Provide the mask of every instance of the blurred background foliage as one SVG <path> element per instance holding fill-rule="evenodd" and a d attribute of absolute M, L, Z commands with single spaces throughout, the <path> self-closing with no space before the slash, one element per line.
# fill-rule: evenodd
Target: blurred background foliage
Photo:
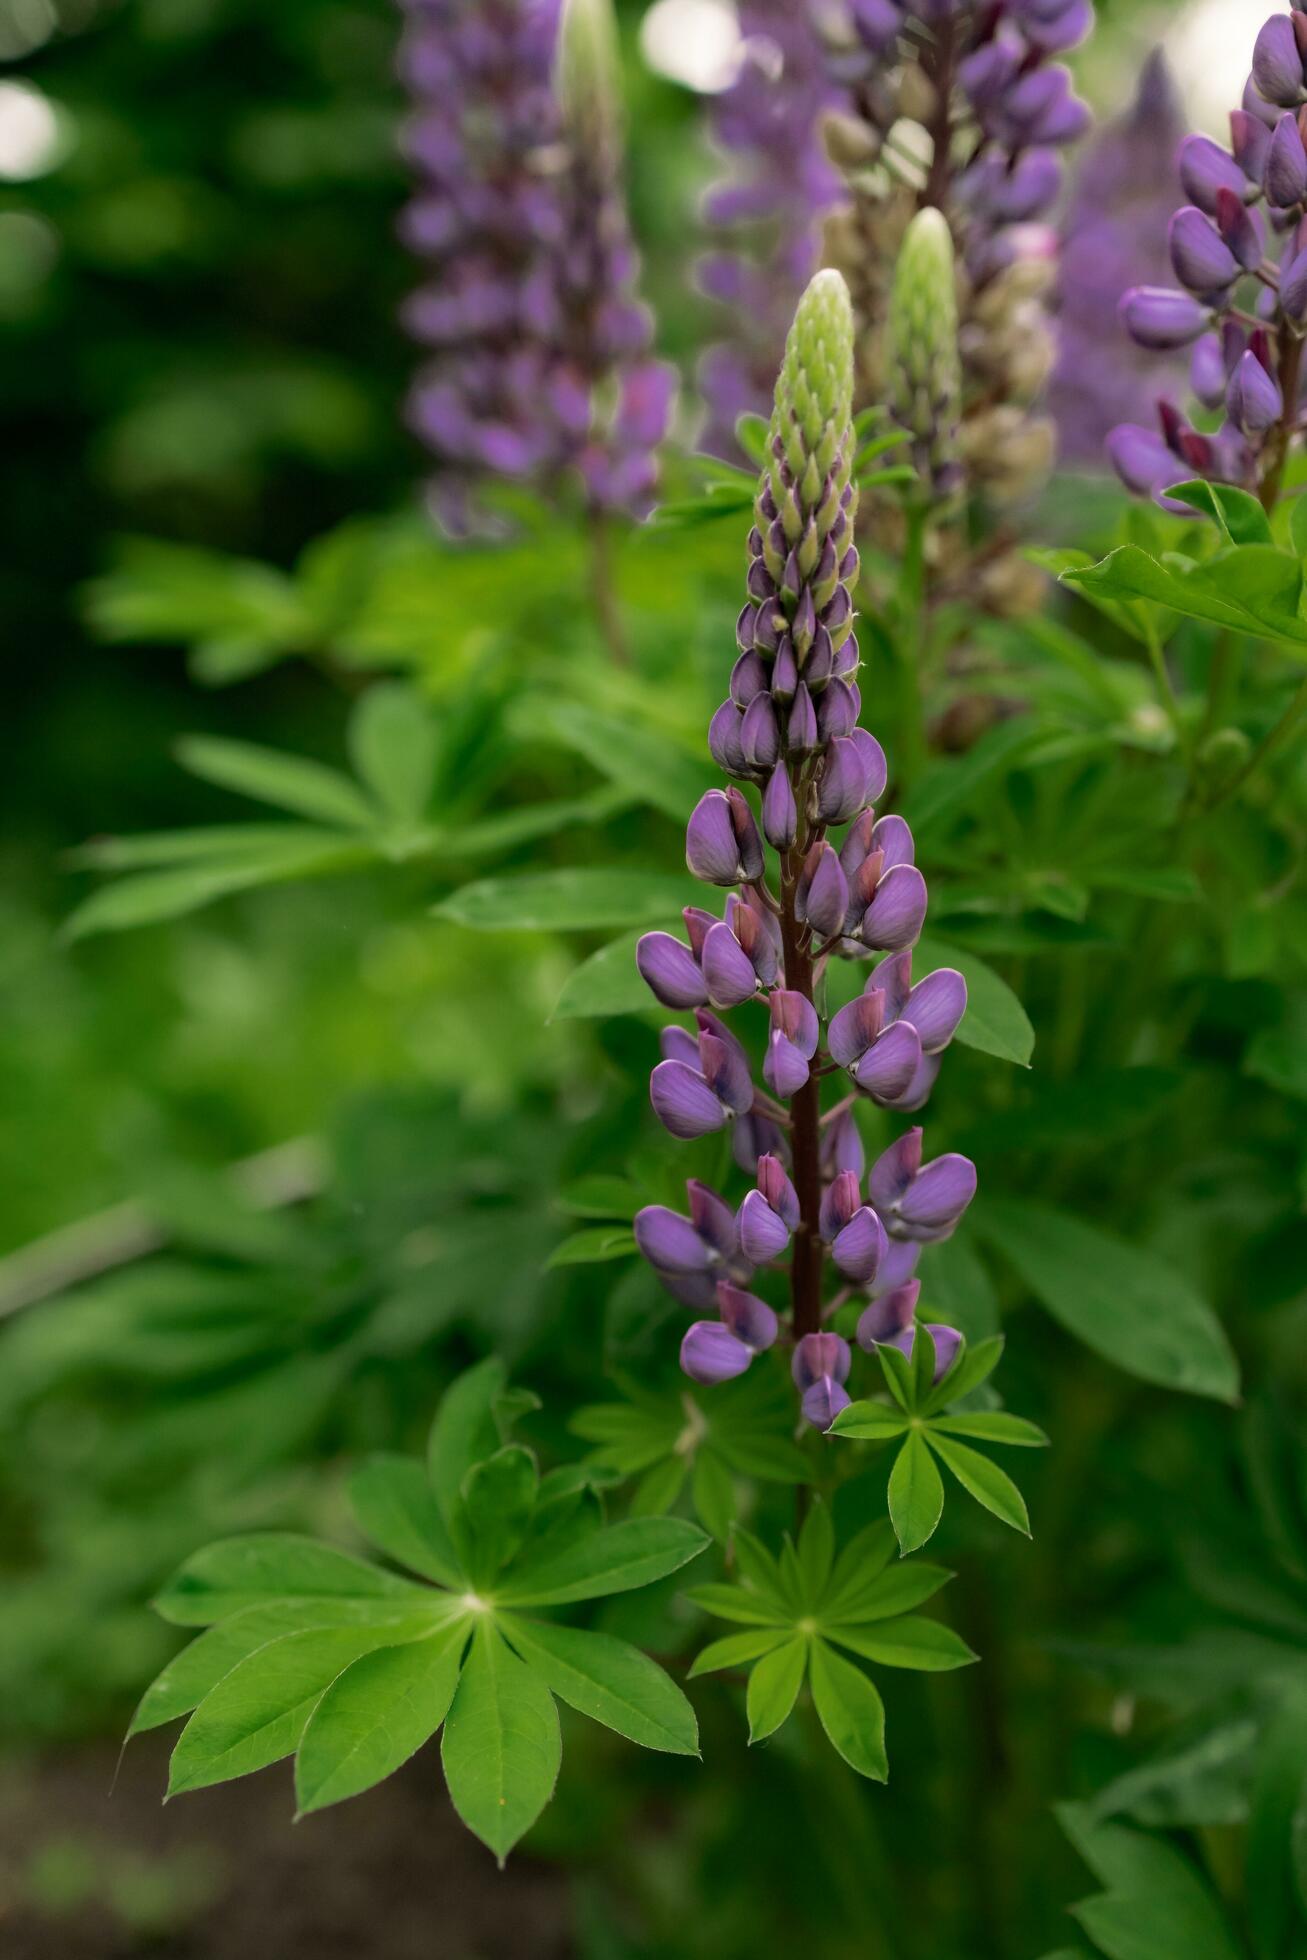
<path fill-rule="evenodd" d="M 411 356 L 394 316 L 413 274 L 396 242 L 394 11 L 387 0 L 0 0 L 0 385 L 7 439 L 0 574 L 10 680 L 0 911 L 0 1722 L 23 1778 L 113 1735 L 169 1643 L 143 1604 L 178 1556 L 219 1531 L 277 1523 L 347 1531 L 339 1489 L 351 1451 L 415 1446 L 451 1373 L 492 1344 L 547 1398 L 534 1440 L 565 1450 L 568 1409 L 613 1396 L 612 1370 L 672 1393 L 669 1304 L 627 1256 L 623 1221 L 581 1180 L 615 1172 L 674 1203 L 678 1163 L 650 1132 L 643 1085 L 658 1027 L 629 986 L 628 936 L 681 903 L 683 813 L 710 775 L 700 732 L 723 687 L 743 556 L 737 518 L 659 524 L 623 539 L 617 575 L 635 659 L 615 670 L 589 610 L 583 549 L 568 519 L 514 498 L 511 546 L 451 548 L 419 508 L 424 460 L 399 424 Z M 903 799 L 932 883 L 931 937 L 996 976 L 991 1017 L 943 1077 L 931 1140 L 977 1158 L 983 1197 L 929 1279 L 946 1316 L 979 1332 L 1012 1317 L 1004 1391 L 1056 1439 L 1029 1479 L 1034 1547 L 950 1516 L 941 1532 L 960 1627 L 985 1660 L 965 1676 L 890 1684 L 895 1799 L 853 1789 L 797 1730 L 748 1762 L 728 1690 L 701 1694 L 706 1768 L 632 1758 L 591 1733 L 532 1845 L 567 1887 L 565 1951 L 594 1956 L 722 1954 L 805 1940 L 831 1955 L 1106 1953 L 1110 1960 L 1301 1956 L 1307 1864 L 1307 1452 L 1304 1441 L 1307 766 L 1299 743 L 1239 780 L 1297 677 L 1290 651 L 1164 620 L 1180 701 L 1172 718 L 1131 620 L 1053 589 L 1039 619 L 982 623 L 926 702 L 936 750 Z M 20 1831 L 0 1873 L 0 1904 L 31 1951 L 136 1952 L 223 1953 L 224 1891 L 170 1850 L 152 1892 L 102 1845 L 99 1786 L 78 1838 Z M 711 168 L 699 98 L 653 67 L 644 8 L 624 6 L 632 210 L 663 351 L 689 374 L 709 326 L 685 276 L 698 194 Z M 1146 46 L 1164 36 L 1207 122 L 1220 14 L 1250 41 L 1261 10 L 1107 3 L 1080 79 L 1106 114 L 1125 106 Z M 1092 480 L 1064 476 L 1039 517 L 1045 547 L 1183 534 Z M 689 1631 L 662 1590 L 613 1606 L 613 1626 L 675 1656 Z M 892 756 L 901 702 L 871 667 L 866 712 Z M 699 474 L 672 458 L 668 495 L 693 498 Z M 1170 1916 L 1150 1946 L 1138 1900 Z M 1237 729 L 1233 763 L 1202 743 Z"/>

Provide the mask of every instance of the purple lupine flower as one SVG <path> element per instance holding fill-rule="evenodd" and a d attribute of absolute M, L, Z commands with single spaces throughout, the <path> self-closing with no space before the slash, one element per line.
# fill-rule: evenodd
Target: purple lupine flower
<path fill-rule="evenodd" d="M 784 1332 L 806 1419 L 825 1430 L 848 1400 L 849 1344 L 823 1328 L 826 1282 L 865 1293 L 859 1340 L 872 1345 L 911 1324 L 919 1290 L 912 1271 L 921 1244 L 949 1235 L 975 1188 L 974 1167 L 953 1155 L 922 1168 L 919 1129 L 882 1156 L 863 1192 L 864 1152 L 848 1103 L 861 1095 L 890 1108 L 918 1108 L 967 1005 L 964 981 L 949 968 L 913 980 L 911 949 L 922 927 L 928 897 L 906 822 L 875 810 L 889 774 L 881 746 L 861 727 L 852 591 L 859 567 L 853 536 L 852 311 L 843 278 L 825 271 L 809 284 L 787 341 L 749 539 L 748 601 L 737 623 L 738 652 L 727 698 L 712 719 L 709 743 L 732 785 L 706 793 L 690 818 L 686 861 L 705 884 L 728 889 L 721 918 L 696 906 L 684 911 L 687 940 L 651 932 L 638 945 L 637 966 L 660 1002 L 693 1014 L 693 1025 L 664 1028 L 649 1094 L 662 1123 L 680 1139 L 731 1128 L 735 1156 L 754 1180 L 733 1217 L 717 1195 L 691 1185 L 691 1218 L 651 1206 L 635 1218 L 636 1241 L 669 1290 L 701 1314 L 715 1301 L 719 1317 L 697 1319 L 682 1341 L 682 1368 L 705 1385 L 737 1376 Z M 824 1026 L 816 983 L 829 958 L 866 958 L 885 952 L 857 1000 Z M 720 1015 L 767 1005 L 760 1090 L 745 1047 Z M 750 1273 L 789 1260 L 790 1300 L 782 1316 L 746 1288 Z M 853 1092 L 822 1117 L 821 1083 L 833 1065 L 846 1071 Z"/>
<path fill-rule="evenodd" d="M 1055 236 L 1049 223 L 1063 189 L 1062 150 L 1086 132 L 1089 113 L 1071 90 L 1069 70 L 1056 58 L 1078 44 L 1093 23 L 1089 0 L 1026 0 L 998 6 L 980 0 L 833 0 L 821 13 L 834 73 L 847 90 L 841 113 L 829 126 L 828 142 L 848 173 L 846 205 L 827 222 L 827 254 L 849 271 L 864 337 L 860 350 L 865 400 L 888 399 L 914 437 L 913 460 L 936 496 L 948 494 L 965 478 L 1005 503 L 1027 495 L 1052 465 L 1052 429 L 1034 408 L 1052 366 L 1053 344 L 1042 300 L 1052 281 Z M 941 210 L 965 273 L 959 336 L 942 361 L 924 356 L 932 326 L 950 341 L 943 298 L 905 309 L 903 328 L 882 348 L 882 327 L 893 315 L 890 275 L 914 226 L 932 207 Z M 906 120 L 931 123 L 938 157 L 924 184 L 904 169 L 890 134 Z M 956 383 L 941 390 L 925 376 L 954 373 L 961 353 L 961 418 L 954 435 Z"/>
<path fill-rule="evenodd" d="M 738 458 L 734 424 L 742 413 L 766 412 L 794 306 L 818 262 L 820 216 L 839 196 L 839 178 L 826 157 L 819 131 L 822 111 L 838 99 L 838 88 L 829 75 L 813 9 L 805 0 L 741 0 L 738 11 L 742 41 L 737 75 L 713 104 L 712 132 L 731 169 L 706 195 L 702 215 L 721 242 L 697 264 L 698 284 L 706 296 L 727 310 L 729 324 L 724 338 L 708 348 L 700 363 L 699 382 L 708 413 L 701 444 L 709 453 Z"/>
<path fill-rule="evenodd" d="M 1195 474 L 1245 487 L 1270 507 L 1279 492 L 1299 412 L 1300 331 L 1307 312 L 1307 269 L 1300 246 L 1307 215 L 1307 156 L 1302 119 L 1307 98 L 1307 17 L 1297 10 L 1268 18 L 1257 35 L 1241 106 L 1231 114 L 1229 150 L 1205 137 L 1189 137 L 1180 150 L 1179 175 L 1190 202 L 1175 213 L 1170 224 L 1170 262 L 1182 289 L 1137 285 L 1123 295 L 1120 314 L 1128 336 L 1142 349 L 1167 352 L 1191 345 L 1190 385 L 1204 408 L 1225 408 L 1226 423 L 1214 435 L 1195 430 L 1165 394 L 1156 403 L 1162 449 L 1140 424 L 1123 424 L 1108 436 L 1108 455 L 1128 488 L 1166 503 L 1165 490 L 1184 476 Z"/>
<path fill-rule="evenodd" d="M 538 0 L 401 0 L 407 17 L 398 65 L 414 106 L 401 140 L 419 187 L 400 224 L 404 240 L 432 274 L 404 305 L 403 322 L 428 353 L 409 398 L 407 419 L 437 460 L 432 504 L 449 529 L 465 530 L 477 519 L 476 486 L 494 476 L 553 484 L 565 471 L 579 477 L 592 504 L 641 512 L 654 482 L 654 450 L 665 432 L 672 396 L 672 371 L 649 358 L 650 320 L 633 296 L 637 268 L 621 197 L 612 76 L 603 72 L 606 0 L 562 0 Z"/>

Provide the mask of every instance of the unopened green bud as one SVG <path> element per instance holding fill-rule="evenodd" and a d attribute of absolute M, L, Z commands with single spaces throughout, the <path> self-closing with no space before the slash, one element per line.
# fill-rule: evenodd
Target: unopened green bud
<path fill-rule="evenodd" d="M 907 228 L 895 270 L 888 315 L 888 390 L 891 413 L 913 438 L 913 458 L 921 478 L 936 495 L 951 490 L 957 477 L 956 434 L 960 411 L 961 382 L 953 242 L 946 218 L 936 207 L 919 210 Z"/>
<path fill-rule="evenodd" d="M 564 123 L 572 141 L 595 161 L 616 151 L 620 141 L 622 90 L 619 46 L 612 0 L 563 0 L 558 35 L 555 84 Z"/>

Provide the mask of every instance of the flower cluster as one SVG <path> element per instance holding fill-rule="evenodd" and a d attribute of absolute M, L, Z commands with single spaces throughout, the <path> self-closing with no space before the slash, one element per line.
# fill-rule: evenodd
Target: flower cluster
<path fill-rule="evenodd" d="M 1107 438 L 1110 457 L 1129 489 L 1158 496 L 1185 474 L 1246 486 L 1272 502 L 1278 490 L 1298 405 L 1303 334 L 1307 321 L 1307 15 L 1298 10 L 1268 18 L 1258 34 L 1241 106 L 1230 115 L 1230 147 L 1194 134 L 1181 145 L 1178 170 L 1187 202 L 1173 214 L 1169 230 L 1170 259 L 1178 287 L 1140 286 L 1127 291 L 1120 302 L 1123 324 L 1138 346 L 1158 352 L 1191 347 L 1190 385 L 1202 408 L 1223 413 L 1221 425 L 1210 433 L 1199 429 L 1166 397 L 1158 401 L 1158 428 L 1121 424 Z"/>
<path fill-rule="evenodd" d="M 944 210 L 957 248 L 962 277 L 960 344 L 965 386 L 960 446 L 968 478 L 1001 502 L 1027 495 L 1046 474 L 1053 456 L 1053 425 L 1032 411 L 1052 365 L 1053 347 L 1043 302 L 1053 276 L 1055 237 L 1047 221 L 1063 184 L 1060 151 L 1086 131 L 1089 113 L 1072 92 L 1068 68 L 1054 58 L 1080 42 L 1092 22 L 1090 0 L 1022 0 L 1001 8 L 973 0 L 850 0 L 831 28 L 831 62 L 848 89 L 848 112 L 831 121 L 831 152 L 846 169 L 849 196 L 827 229 L 827 256 L 851 269 L 863 340 L 860 349 L 862 387 L 868 399 L 880 399 L 885 379 L 883 334 L 891 271 L 913 212 L 931 204 Z M 928 137 L 924 151 L 913 151 L 912 127 Z"/>
<path fill-rule="evenodd" d="M 687 826 L 687 864 L 700 880 L 729 890 L 723 915 L 687 908 L 685 938 L 651 932 L 638 944 L 638 969 L 662 1005 L 693 1014 L 693 1028 L 668 1026 L 649 1089 L 655 1112 L 674 1137 L 689 1140 L 730 1128 L 736 1160 L 754 1182 L 738 1208 L 699 1182 L 689 1184 L 689 1217 L 655 1205 L 638 1214 L 634 1228 L 642 1252 L 675 1297 L 718 1318 L 697 1320 L 683 1339 L 681 1363 L 694 1380 L 713 1383 L 740 1373 L 781 1334 L 781 1316 L 751 1287 L 758 1273 L 789 1261 L 788 1335 L 805 1416 L 823 1429 L 848 1401 L 849 1343 L 824 1323 L 848 1299 L 864 1300 L 856 1336 L 865 1347 L 910 1333 L 919 1294 L 914 1270 L 922 1244 L 949 1236 L 976 1189 L 974 1166 L 957 1154 L 923 1165 L 920 1128 L 909 1129 L 867 1170 L 852 1107 L 863 1097 L 890 1111 L 915 1111 L 925 1100 L 967 1002 L 963 976 L 947 968 L 913 981 L 911 950 L 922 928 L 928 896 L 905 821 L 876 811 L 888 778 L 881 746 L 861 726 L 853 597 L 859 566 L 853 535 L 858 493 L 851 479 L 853 322 L 847 285 L 836 271 L 821 271 L 805 291 L 786 344 L 750 536 L 747 587 L 729 696 L 712 718 L 708 745 L 731 784 L 705 794 Z M 828 961 L 884 954 L 860 994 L 828 1019 L 821 1007 Z M 748 1047 L 722 1016 L 758 1002 L 766 1016 L 760 1088 Z M 823 1116 L 820 1083 L 830 1077 L 845 1093 Z M 827 1258 L 844 1290 L 824 1299 Z M 768 847 L 779 860 L 775 889 L 768 877 Z"/>
<path fill-rule="evenodd" d="M 839 179 L 824 155 L 819 117 L 834 97 L 811 7 L 787 0 L 742 0 L 739 10 L 742 45 L 738 72 L 714 103 L 713 134 L 734 165 L 731 174 L 707 192 L 703 215 L 724 241 L 700 260 L 697 273 L 702 291 L 730 310 L 731 336 L 707 349 L 698 376 L 709 414 L 702 445 L 714 454 L 735 455 L 734 428 L 740 413 L 766 411 L 793 307 L 817 262 L 819 217 L 839 193 Z"/>
<path fill-rule="evenodd" d="M 614 115 L 607 113 L 602 141 L 594 138 L 592 109 L 582 120 L 570 105 L 611 98 L 615 84 L 597 68 L 604 21 L 594 19 L 601 0 L 566 0 L 560 27 L 556 0 L 403 0 L 407 17 L 399 69 L 414 102 L 402 142 L 420 185 L 400 224 L 408 246 L 430 266 L 431 278 L 405 303 L 404 324 L 429 353 L 409 398 L 410 425 L 437 457 L 434 506 L 451 529 L 467 528 L 477 483 L 493 476 L 554 481 L 563 470 L 578 470 L 592 503 L 639 509 L 653 485 L 653 450 L 664 433 L 672 394 L 668 371 L 648 359 L 650 317 L 632 298 L 636 268 L 622 201 Z"/>
<path fill-rule="evenodd" d="M 1167 231 L 1174 201 L 1169 189 L 1175 154 L 1185 133 L 1180 103 L 1162 51 L 1155 48 L 1142 65 L 1134 99 L 1127 110 L 1100 131 L 1075 170 L 1067 213 L 1061 228 L 1057 293 L 1057 361 L 1048 402 L 1057 426 L 1059 456 L 1065 461 L 1101 465 L 1106 437 L 1115 423 L 1148 415 L 1159 384 L 1154 357 L 1122 343 L 1115 315 L 1120 295 L 1130 287 L 1155 280 L 1167 265 Z"/>

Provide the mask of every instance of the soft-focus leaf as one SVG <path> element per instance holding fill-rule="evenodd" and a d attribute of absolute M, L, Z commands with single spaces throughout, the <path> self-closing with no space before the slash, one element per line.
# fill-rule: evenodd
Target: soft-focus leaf
<path fill-rule="evenodd" d="M 641 932 L 633 931 L 597 950 L 572 971 L 564 985 L 554 1009 L 554 1019 L 613 1016 L 650 1011 L 661 1011 L 636 967 L 636 948 Z"/>
<path fill-rule="evenodd" d="M 371 829 L 378 822 L 378 810 L 347 776 L 314 760 L 246 743 L 208 736 L 182 737 L 177 746 L 178 759 L 190 773 L 239 795 L 293 812 L 310 820 L 351 829 Z"/>
<path fill-rule="evenodd" d="M 976 1207 L 975 1228 L 1001 1250 L 1041 1302 L 1067 1330 L 1108 1360 L 1147 1381 L 1231 1401 L 1238 1392 L 1238 1368 L 1225 1334 L 1211 1309 L 1179 1272 L 1155 1255 L 1043 1205 L 1025 1201 L 1000 1200 Z"/>
<path fill-rule="evenodd" d="M 919 977 L 938 967 L 952 967 L 962 973 L 967 985 L 967 1008 L 954 1038 L 971 1048 L 1026 1067 L 1030 1064 L 1035 1042 L 1035 1032 L 1020 1000 L 992 968 L 967 950 L 931 937 L 922 941 L 914 954 L 914 975 Z"/>
<path fill-rule="evenodd" d="M 554 1248 L 545 1264 L 546 1270 L 573 1265 L 604 1263 L 634 1254 L 638 1248 L 632 1232 L 626 1225 L 602 1225 L 585 1229 L 570 1236 Z"/>
<path fill-rule="evenodd" d="M 368 687 L 352 713 L 348 733 L 351 760 L 360 778 L 386 812 L 399 823 L 415 824 L 426 810 L 434 785 L 438 742 L 431 709 L 416 688 L 401 682 L 381 682 Z"/>
<path fill-rule="evenodd" d="M 287 1533 L 266 1532 L 221 1541 L 192 1555 L 162 1589 L 154 1602 L 158 1612 L 173 1624 L 203 1626 L 254 1605 L 277 1600 L 346 1598 L 408 1604 L 430 1600 L 429 1591 L 309 1538 Z"/>
<path fill-rule="evenodd" d="M 437 917 L 482 931 L 527 930 L 581 931 L 636 925 L 658 926 L 676 917 L 682 907 L 694 899 L 686 877 L 679 874 L 635 869 L 578 868 L 523 873 L 485 879 L 463 887 L 433 908 Z"/>
<path fill-rule="evenodd" d="M 443 1396 L 431 1429 L 428 1447 L 428 1465 L 432 1484 L 443 1519 L 450 1527 L 461 1514 L 461 1487 L 471 1466 L 494 1453 L 502 1440 L 496 1416 L 497 1405 L 505 1390 L 506 1373 L 502 1360 L 493 1355 L 461 1374 Z"/>

